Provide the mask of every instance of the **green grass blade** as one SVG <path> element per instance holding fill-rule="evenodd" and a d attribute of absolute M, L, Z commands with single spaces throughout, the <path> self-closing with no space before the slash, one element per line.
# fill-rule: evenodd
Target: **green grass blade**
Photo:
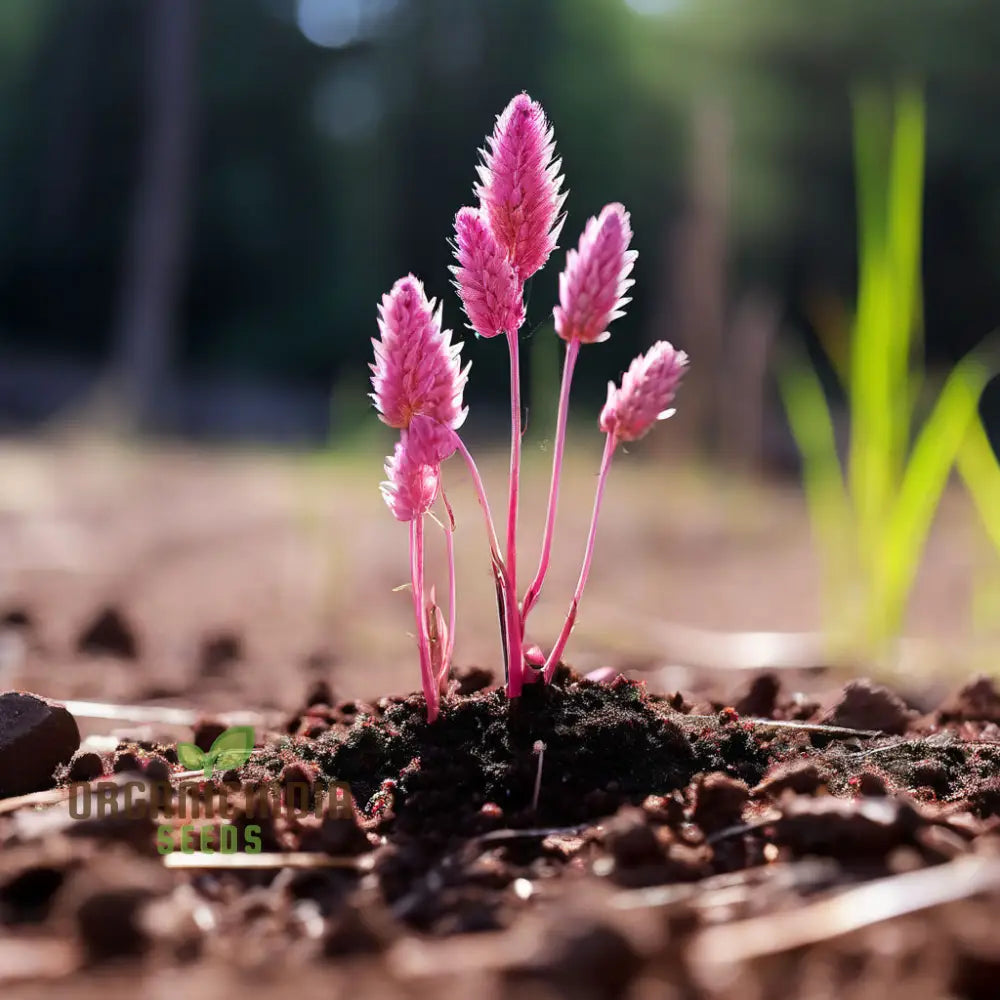
<path fill-rule="evenodd" d="M 850 425 L 849 474 L 850 493 L 858 522 L 860 559 L 866 562 L 887 509 L 891 488 L 889 473 L 894 436 L 891 408 L 886 405 L 890 395 L 891 323 L 891 270 L 887 260 L 888 149 L 885 139 L 892 125 L 887 101 L 878 91 L 864 90 L 857 93 L 854 103 L 854 135 L 858 225 L 858 302 L 851 340 L 849 389 Z"/>
<path fill-rule="evenodd" d="M 967 434 L 958 455 L 958 469 L 989 537 L 996 549 L 1000 553 L 1000 466 L 997 461 L 981 420 L 977 418 L 971 421 Z"/>
<path fill-rule="evenodd" d="M 976 414 L 976 408 L 987 379 L 987 368 L 977 359 L 966 359 L 953 369 L 943 387 L 933 410 L 921 429 L 905 472 L 899 493 L 877 554 L 877 572 L 872 623 L 873 639 L 883 639 L 898 631 L 923 553 L 931 524 L 951 472 Z"/>
<path fill-rule="evenodd" d="M 921 308 L 920 280 L 922 212 L 925 153 L 925 116 L 923 100 L 919 91 L 913 88 L 905 88 L 897 96 L 888 193 L 887 241 L 894 273 L 898 315 L 896 364 L 905 371 L 909 363 L 909 353 L 920 324 Z"/>
<path fill-rule="evenodd" d="M 922 95 L 912 87 L 901 90 L 897 95 L 887 191 L 887 254 L 890 271 L 890 292 L 893 313 L 889 363 L 893 428 L 893 475 L 899 477 L 908 447 L 913 413 L 919 397 L 920 379 L 912 370 L 913 354 L 922 347 L 923 340 L 920 328 L 922 308 L 920 287 L 922 210 L 925 154 L 925 116 Z"/>

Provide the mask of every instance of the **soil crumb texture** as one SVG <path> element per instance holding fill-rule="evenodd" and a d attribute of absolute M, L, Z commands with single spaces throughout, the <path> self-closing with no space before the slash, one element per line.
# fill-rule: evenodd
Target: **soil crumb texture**
<path fill-rule="evenodd" d="M 182 984 L 188 996 L 287 993 L 288 987 L 360 996 L 679 998 L 858 997 L 995 998 L 1000 959 L 1000 738 L 997 691 L 989 679 L 975 678 L 928 713 L 916 710 L 894 692 L 863 680 L 805 697 L 770 674 L 706 699 L 654 693 L 626 675 L 598 684 L 562 667 L 552 685 L 532 684 L 511 704 L 486 671 L 468 670 L 453 682 L 437 722 L 428 725 L 422 696 L 387 696 L 370 703 L 336 697 L 328 679 L 313 677 L 298 709 L 284 716 L 194 712 L 187 730 L 168 740 L 149 725 L 129 736 L 80 741 L 76 721 L 62 706 L 22 692 L 0 695 L 0 899 L 0 984 L 20 995 L 96 996 Z M 13 765 L 31 741 L 54 749 L 31 772 Z M 228 642 L 211 668 L 239 657 Z"/>

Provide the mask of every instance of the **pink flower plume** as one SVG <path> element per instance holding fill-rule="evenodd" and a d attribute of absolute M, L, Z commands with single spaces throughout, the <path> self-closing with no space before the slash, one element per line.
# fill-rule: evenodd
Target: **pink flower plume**
<path fill-rule="evenodd" d="M 495 238 L 506 254 L 522 282 L 543 267 L 555 246 L 561 224 L 559 213 L 566 194 L 560 194 L 562 179 L 559 173 L 561 161 L 554 158 L 555 146 L 552 130 L 540 105 L 522 93 L 514 98 L 497 119 L 493 134 L 486 141 L 476 192 Z"/>
<path fill-rule="evenodd" d="M 602 431 L 614 435 L 617 441 L 634 441 L 645 435 L 656 421 L 670 416 L 673 411 L 668 409 L 688 361 L 686 353 L 677 350 L 666 341 L 659 341 L 645 354 L 635 358 L 623 378 L 620 388 L 609 382 L 607 401 L 600 415 L 599 424 Z"/>
<path fill-rule="evenodd" d="M 554 308 L 556 332 L 567 342 L 577 338 L 583 343 L 600 342 L 608 337 L 607 328 L 613 320 L 623 315 L 624 306 L 631 300 L 623 295 L 634 282 L 628 278 L 637 255 L 636 251 L 628 249 L 632 234 L 628 214 L 620 204 L 614 203 L 606 206 L 597 218 L 591 217 L 586 225 L 577 249 L 571 249 L 559 281 L 560 304 Z"/>
<path fill-rule="evenodd" d="M 464 420 L 467 412 L 463 407 L 463 395 L 469 368 L 461 369 L 461 344 L 451 344 L 451 331 L 441 329 L 441 308 L 435 309 L 436 301 L 427 299 L 421 282 L 411 274 L 396 282 L 391 291 L 381 299 L 378 324 L 381 339 L 372 339 L 376 361 L 371 365 L 373 392 L 371 396 L 383 422 L 393 427 L 407 428 L 415 414 L 425 414 L 450 427 L 458 428 Z"/>
<path fill-rule="evenodd" d="M 425 514 L 435 502 L 440 488 L 440 463 L 456 450 L 455 434 L 451 429 L 431 418 L 423 415 L 415 415 L 408 429 L 403 430 L 401 437 L 385 466 L 387 480 L 380 485 L 382 495 L 393 514 L 399 521 L 410 521 Z"/>
<path fill-rule="evenodd" d="M 455 254 L 458 264 L 452 267 L 457 290 L 473 329 L 482 337 L 493 337 L 503 331 L 514 333 L 518 330 L 524 318 L 521 284 L 515 272 L 479 210 L 466 207 L 459 211 L 455 220 L 456 241 Z"/>

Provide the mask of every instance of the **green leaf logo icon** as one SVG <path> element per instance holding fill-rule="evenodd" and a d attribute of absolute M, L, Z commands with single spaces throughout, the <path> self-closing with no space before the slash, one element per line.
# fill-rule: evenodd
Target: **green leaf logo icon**
<path fill-rule="evenodd" d="M 206 778 L 210 775 L 213 763 L 219 770 L 224 771 L 241 767 L 247 762 L 252 754 L 255 741 L 253 728 L 248 726 L 236 726 L 226 730 L 214 741 L 208 755 L 206 765 Z"/>
<path fill-rule="evenodd" d="M 181 742 L 177 746 L 177 750 L 178 760 L 185 769 L 190 770 L 197 770 L 205 767 L 205 756 L 201 749 L 194 744 Z"/>
<path fill-rule="evenodd" d="M 188 770 L 196 770 L 203 769 L 205 780 L 210 779 L 214 769 L 225 771 L 242 767 L 252 755 L 255 741 L 253 728 L 248 726 L 235 726 L 226 730 L 216 739 L 207 754 L 193 743 L 177 743 L 177 753 L 179 762 Z"/>

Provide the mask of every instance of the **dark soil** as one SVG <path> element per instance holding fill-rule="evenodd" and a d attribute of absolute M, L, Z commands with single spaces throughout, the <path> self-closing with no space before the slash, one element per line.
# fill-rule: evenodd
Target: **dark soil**
<path fill-rule="evenodd" d="M 428 725 L 420 696 L 382 698 L 377 704 L 338 700 L 319 677 L 280 731 L 257 731 L 258 746 L 245 766 L 193 784 L 197 801 L 227 804 L 229 823 L 184 813 L 179 807 L 181 770 L 174 745 L 124 740 L 112 751 L 84 746 L 56 772 L 60 788 L 87 781 L 154 806 L 143 812 L 74 819 L 63 792 L 0 800 L 0 983 L 73 997 L 160 981 L 193 996 L 318 990 L 374 996 L 720 998 L 908 996 L 994 998 L 1000 979 L 1000 696 L 988 679 L 974 681 L 930 713 L 920 713 L 883 687 L 855 680 L 833 697 L 803 697 L 768 675 L 695 708 L 680 694 L 651 694 L 634 679 L 595 684 L 563 669 L 552 686 L 530 685 L 512 706 L 480 670 L 459 676 L 437 722 Z M 200 868 L 168 868 L 156 847 L 165 826 L 174 845 L 184 842 L 186 821 L 198 845 L 219 846 L 230 823 L 240 834 L 259 826 L 264 870 L 239 870 L 224 855 L 198 856 Z M 227 721 L 205 717 L 186 738 L 207 752 Z M 322 804 L 330 782 L 348 782 L 354 801 Z M 274 788 L 282 805 L 266 813 L 260 802 Z"/>

